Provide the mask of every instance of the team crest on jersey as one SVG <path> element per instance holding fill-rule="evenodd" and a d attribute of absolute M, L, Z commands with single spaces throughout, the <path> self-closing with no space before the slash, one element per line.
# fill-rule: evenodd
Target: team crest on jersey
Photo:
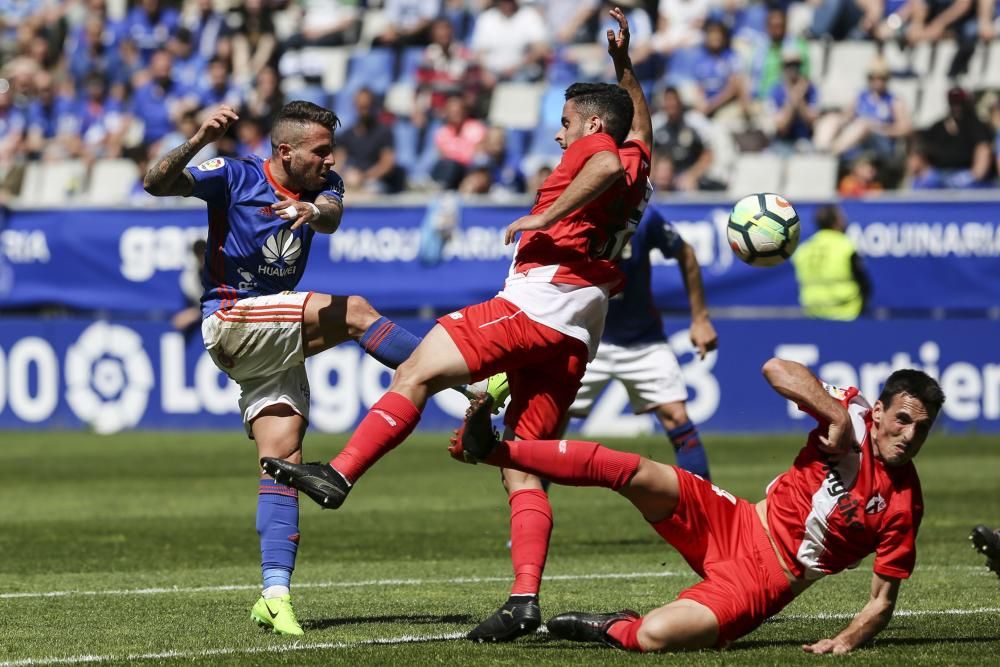
<path fill-rule="evenodd" d="M 870 515 L 879 513 L 885 510 L 887 506 L 885 499 L 878 493 L 877 493 L 869 499 L 865 508 L 865 513 Z"/>
<path fill-rule="evenodd" d="M 834 398 L 838 400 L 843 400 L 847 395 L 846 390 L 842 388 L 824 383 L 823 386 L 826 391 Z"/>
<path fill-rule="evenodd" d="M 198 165 L 197 169 L 201 171 L 212 171 L 223 167 L 225 163 L 224 158 L 216 157 L 205 161 Z"/>

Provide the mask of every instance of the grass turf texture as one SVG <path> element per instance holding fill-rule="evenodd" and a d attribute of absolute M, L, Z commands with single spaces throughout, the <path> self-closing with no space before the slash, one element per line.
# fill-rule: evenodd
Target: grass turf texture
<path fill-rule="evenodd" d="M 259 552 L 254 526 L 256 484 L 253 447 L 236 429 L 231 433 L 133 433 L 104 438 L 80 433 L 2 433 L 5 475 L 0 490 L 0 663 L 40 664 L 50 659 L 101 656 L 112 662 L 152 663 L 185 661 L 206 664 L 566 664 L 584 661 L 617 664 L 672 660 L 553 640 L 541 634 L 506 645 L 475 645 L 457 638 L 505 600 L 511 574 L 506 548 L 508 508 L 495 468 L 463 466 L 447 458 L 445 436 L 418 435 L 387 457 L 359 484 L 342 510 L 325 512 L 303 498 L 299 562 L 293 583 L 294 603 L 307 635 L 299 641 L 263 633 L 249 622 L 249 611 L 259 592 Z M 927 500 L 915 577 L 903 585 L 896 618 L 872 647 L 845 658 L 850 664 L 994 664 L 999 650 L 1000 584 L 966 539 L 974 523 L 1000 524 L 997 477 L 1000 445 L 995 437 L 934 435 L 917 460 Z M 555 527 L 542 595 L 544 617 L 566 610 L 651 609 L 697 580 L 678 555 L 654 534 L 627 502 L 607 490 L 553 487 Z M 812 664 L 825 659 L 801 653 L 800 643 L 834 635 L 867 600 L 871 559 L 856 570 L 820 582 L 774 619 L 723 653 L 708 651 L 684 656 L 685 664 Z M 735 437 L 707 436 L 715 483 L 738 495 L 757 500 L 768 482 L 789 465 L 803 437 Z M 665 437 L 607 441 L 609 445 L 672 461 Z M 344 438 L 311 435 L 306 443 L 308 458 L 323 458 L 338 451 Z"/>

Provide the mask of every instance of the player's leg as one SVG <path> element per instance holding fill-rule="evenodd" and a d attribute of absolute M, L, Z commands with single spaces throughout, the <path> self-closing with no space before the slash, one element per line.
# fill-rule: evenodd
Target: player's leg
<path fill-rule="evenodd" d="M 975 527 L 970 536 L 974 548 L 987 558 L 987 567 L 991 570 L 1000 575 L 1000 531 L 994 530 L 984 525 L 980 524 Z"/>
<path fill-rule="evenodd" d="M 653 412 L 666 431 L 675 452 L 678 466 L 708 479 L 709 473 L 707 458 L 697 429 L 686 414 L 687 386 L 677 358 L 666 341 L 626 347 L 614 346 L 615 374 L 626 388 L 633 409 L 635 413 Z"/>
<path fill-rule="evenodd" d="M 381 315 L 361 296 L 342 296 L 312 293 L 305 303 L 303 314 L 303 340 L 306 356 L 312 356 L 350 339 L 355 340 L 371 356 L 387 367 L 395 369 L 410 356 L 420 342 L 420 338 Z"/>
<path fill-rule="evenodd" d="M 715 614 L 707 607 L 690 599 L 679 599 L 651 611 L 643 616 L 629 610 L 613 613 L 567 612 L 554 617 L 546 623 L 549 633 L 558 638 L 576 641 L 604 643 L 624 650 L 642 652 L 693 650 L 715 647 L 718 643 L 719 624 Z"/>
<path fill-rule="evenodd" d="M 686 401 L 676 401 L 657 405 L 655 409 L 655 414 L 658 420 L 665 430 L 675 452 L 677 465 L 682 468 L 707 479 L 711 479 L 706 452 L 697 427 L 690 419 L 686 411 Z"/>

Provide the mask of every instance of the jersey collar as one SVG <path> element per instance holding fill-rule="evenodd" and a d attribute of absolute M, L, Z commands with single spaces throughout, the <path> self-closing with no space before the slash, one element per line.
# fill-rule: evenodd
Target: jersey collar
<path fill-rule="evenodd" d="M 286 188 L 279 184 L 273 176 L 271 172 L 269 159 L 263 162 L 263 170 L 267 180 L 274 188 L 278 193 L 285 197 L 295 200 L 299 200 L 301 195 Z"/>

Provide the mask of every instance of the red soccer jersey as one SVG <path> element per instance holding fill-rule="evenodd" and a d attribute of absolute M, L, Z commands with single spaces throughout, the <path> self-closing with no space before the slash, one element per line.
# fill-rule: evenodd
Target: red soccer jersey
<path fill-rule="evenodd" d="M 792 467 L 773 481 L 767 489 L 767 514 L 769 530 L 787 564 L 795 576 L 813 579 L 857 566 L 862 559 L 875 552 L 873 572 L 886 577 L 909 578 L 915 564 L 915 537 L 923 514 L 923 502 L 919 480 L 913 462 L 897 467 L 887 467 L 875 457 L 870 437 L 871 407 L 855 388 L 844 389 L 823 385 L 848 408 L 860 451 L 837 457 L 825 453 L 817 446 L 819 436 L 826 433 L 827 424 L 821 422 L 810 434 L 806 445 L 799 453 Z"/>
<path fill-rule="evenodd" d="M 520 238 L 513 271 L 522 273 L 541 267 L 548 267 L 545 271 L 535 273 L 546 276 L 547 282 L 580 285 L 619 285 L 624 279 L 615 261 L 614 252 L 623 245 L 615 236 L 629 234 L 628 218 L 647 198 L 646 191 L 650 166 L 650 148 L 640 141 L 632 140 L 618 147 L 609 134 L 595 133 L 574 141 L 565 152 L 559 164 L 540 187 L 531 214 L 542 213 L 563 193 L 591 156 L 603 151 L 617 151 L 624 169 L 624 177 L 587 205 L 573 212 L 547 229 L 524 232 Z"/>

